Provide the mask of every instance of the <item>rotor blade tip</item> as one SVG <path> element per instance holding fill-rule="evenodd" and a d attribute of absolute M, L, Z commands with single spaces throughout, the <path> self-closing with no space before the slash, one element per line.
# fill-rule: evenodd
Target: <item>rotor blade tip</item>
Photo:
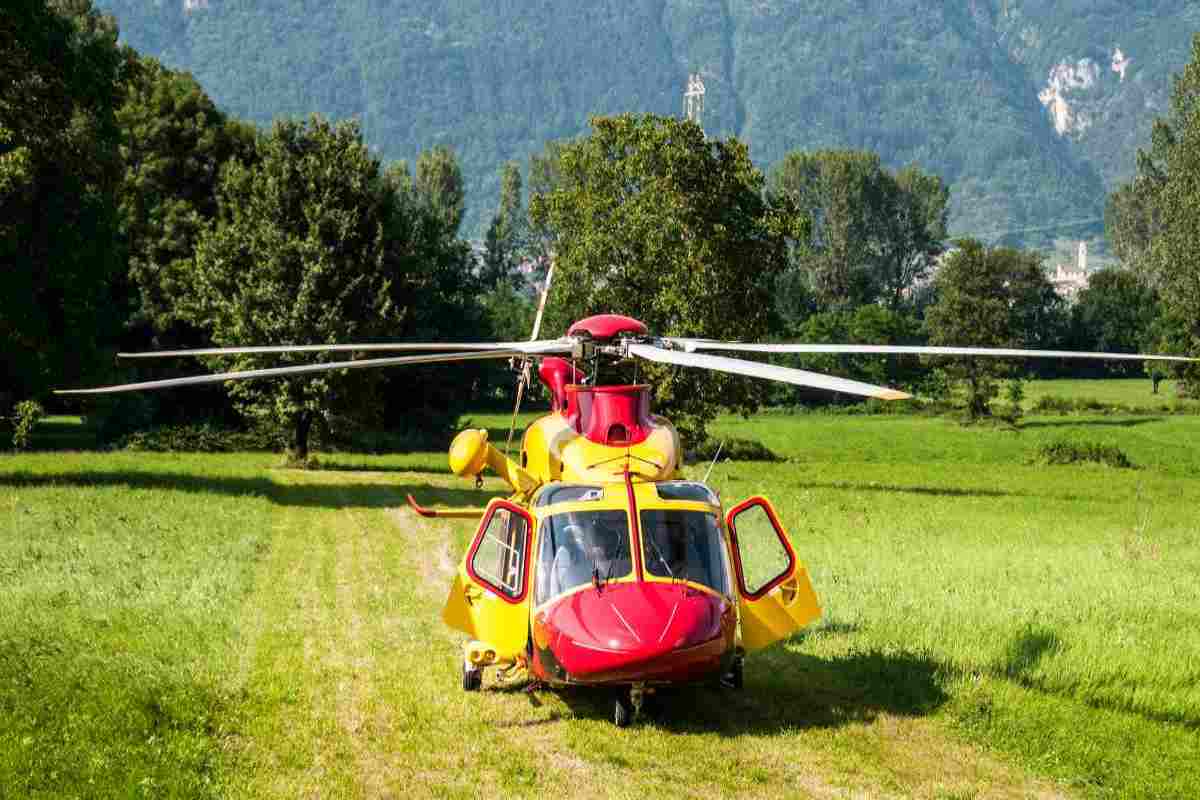
<path fill-rule="evenodd" d="M 876 396 L 880 399 L 890 401 L 911 399 L 913 395 L 896 390 L 887 389 Z"/>

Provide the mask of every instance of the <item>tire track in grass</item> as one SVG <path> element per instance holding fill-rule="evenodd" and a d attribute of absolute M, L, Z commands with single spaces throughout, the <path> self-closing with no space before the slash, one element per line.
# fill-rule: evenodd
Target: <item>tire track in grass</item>
<path fill-rule="evenodd" d="M 241 622 L 243 661 L 233 689 L 243 697 L 238 717 L 239 732 L 229 782 L 232 796 L 281 798 L 347 796 L 350 785 L 345 744 L 336 723 L 329 682 L 329 637 L 332 621 L 334 552 L 328 512 L 320 508 L 318 495 L 304 493 L 303 478 L 291 472 L 278 471 L 271 476 L 277 487 L 279 507 L 269 554 L 260 567 L 254 591 L 245 604 Z"/>

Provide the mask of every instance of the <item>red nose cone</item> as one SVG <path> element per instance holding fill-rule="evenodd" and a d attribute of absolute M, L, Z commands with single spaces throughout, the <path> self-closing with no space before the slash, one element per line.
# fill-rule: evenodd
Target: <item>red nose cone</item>
<path fill-rule="evenodd" d="M 586 683 L 642 681 L 696 681 L 720 672 L 722 657 L 733 648 L 735 620 L 732 607 L 719 597 L 679 584 L 646 582 L 609 584 L 598 590 L 591 587 L 566 597 L 538 614 L 534 622 L 534 639 L 540 660 L 550 678 Z"/>

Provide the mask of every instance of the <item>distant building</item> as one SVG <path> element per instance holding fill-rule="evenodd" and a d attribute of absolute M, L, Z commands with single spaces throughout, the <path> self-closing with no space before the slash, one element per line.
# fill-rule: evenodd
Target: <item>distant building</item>
<path fill-rule="evenodd" d="M 1076 261 L 1074 265 L 1060 263 L 1056 264 L 1055 272 L 1050 281 L 1059 295 L 1069 300 L 1075 299 L 1079 292 L 1088 287 L 1087 247 L 1087 243 L 1082 241 L 1078 243 Z"/>

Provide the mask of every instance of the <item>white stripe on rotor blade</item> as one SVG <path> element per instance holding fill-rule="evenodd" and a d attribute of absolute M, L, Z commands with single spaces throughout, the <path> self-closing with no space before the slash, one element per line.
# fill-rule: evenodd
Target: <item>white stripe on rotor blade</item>
<path fill-rule="evenodd" d="M 514 350 L 519 351 L 518 355 L 532 355 L 550 353 L 570 352 L 572 344 L 558 340 L 486 343 L 381 343 L 279 346 L 259 346 L 191 349 L 147 352 L 117 353 L 119 358 L 154 358 L 167 357 L 316 352 L 416 351 L 440 352 Z"/>
<path fill-rule="evenodd" d="M 886 400 L 909 399 L 911 395 L 888 388 L 803 370 L 719 356 L 666 350 L 650 345 L 632 344 L 628 346 L 630 353 L 650 361 L 702 368 L 755 377 Z"/>
<path fill-rule="evenodd" d="M 371 359 L 249 370 L 160 380 L 86 389 L 54 390 L 55 395 L 89 395 L 160 389 L 203 384 L 222 383 L 227 381 L 296 375 L 343 369 L 354 369 L 430 363 L 439 363 L 506 358 L 523 355 L 518 351 L 509 350 L 478 353 L 450 353 L 444 354 Z"/>
<path fill-rule="evenodd" d="M 1146 360 L 1188 362 L 1200 360 L 1186 357 L 1154 354 L 1139 354 L 1072 351 L 989 348 L 909 346 L 873 345 L 805 344 L 759 344 L 671 338 L 671 342 L 679 344 L 686 352 L 722 350 L 748 352 L 810 354 L 897 354 L 963 356 L 1072 358 L 1110 360 Z"/>

